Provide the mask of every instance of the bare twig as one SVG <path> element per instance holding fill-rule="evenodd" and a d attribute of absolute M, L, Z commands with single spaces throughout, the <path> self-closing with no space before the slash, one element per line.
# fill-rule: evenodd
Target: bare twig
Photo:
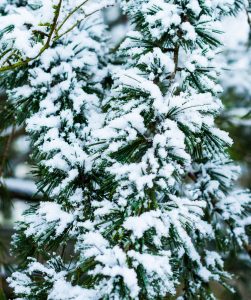
<path fill-rule="evenodd" d="M 71 16 L 85 4 L 90 0 L 84 0 L 81 4 L 74 8 L 66 17 L 58 27 L 56 30 L 58 36 L 58 33 L 63 26 Z"/>

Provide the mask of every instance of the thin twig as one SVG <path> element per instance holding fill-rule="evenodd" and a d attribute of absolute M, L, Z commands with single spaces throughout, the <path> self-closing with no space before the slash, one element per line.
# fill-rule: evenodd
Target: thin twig
<path fill-rule="evenodd" d="M 85 4 L 90 0 L 84 0 L 83 2 L 70 12 L 67 16 L 58 27 L 56 30 L 57 34 L 58 34 L 58 33 L 63 26 L 71 16 Z"/>
<path fill-rule="evenodd" d="M 66 34 L 73 30 L 76 27 L 80 25 L 82 21 L 83 21 L 88 17 L 89 17 L 94 14 L 98 12 L 101 9 L 96 9 L 98 10 L 95 10 L 92 12 L 88 14 L 86 14 L 83 10 L 84 18 L 81 19 L 76 22 L 69 28 L 64 32 L 61 34 L 56 36 L 54 40 L 55 41 L 56 41 L 62 37 Z"/>

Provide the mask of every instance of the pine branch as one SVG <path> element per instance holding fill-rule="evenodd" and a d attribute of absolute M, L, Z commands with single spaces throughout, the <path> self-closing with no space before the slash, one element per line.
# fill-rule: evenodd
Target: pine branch
<path fill-rule="evenodd" d="M 42 55 L 45 50 L 49 48 L 51 40 L 56 29 L 57 23 L 59 16 L 62 3 L 63 0 L 59 0 L 58 4 L 56 7 L 55 13 L 54 17 L 53 22 L 50 27 L 52 27 L 51 28 L 44 46 L 43 46 L 39 52 L 35 57 L 31 58 L 26 58 L 25 60 L 12 64 L 8 66 L 4 66 L 0 67 L 0 72 L 2 72 L 9 71 L 14 69 L 23 67 L 27 65 L 31 62 L 35 60 Z"/>

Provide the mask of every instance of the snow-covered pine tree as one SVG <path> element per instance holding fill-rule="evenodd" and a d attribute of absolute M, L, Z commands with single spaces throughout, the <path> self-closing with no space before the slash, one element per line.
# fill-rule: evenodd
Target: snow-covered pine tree
<path fill-rule="evenodd" d="M 232 143 L 228 135 L 215 127 L 213 119 L 222 107 L 218 98 L 221 88 L 217 83 L 217 74 L 213 59 L 220 46 L 220 19 L 222 15 L 233 13 L 243 5 L 243 1 L 165 0 L 121 0 L 121 6 L 134 27 L 119 50 L 126 63 L 115 68 L 111 89 L 105 92 L 105 64 L 100 25 L 94 24 L 94 19 L 85 17 L 100 8 L 99 1 L 79 1 L 53 0 L 7 1 L 1 7 L 1 83 L 8 88 L 9 100 L 8 110 L 18 123 L 26 122 L 33 148 L 33 159 L 37 162 L 38 188 L 48 199 L 25 213 L 24 220 L 18 224 L 18 232 L 14 237 L 13 245 L 15 253 L 26 259 L 20 266 L 20 270 L 12 275 L 10 283 L 19 299 L 87 300 L 110 299 L 172 299 L 214 299 L 208 282 L 215 280 L 223 284 L 228 276 L 223 267 L 223 257 L 235 243 L 242 247 L 247 241 L 245 227 L 249 220 L 246 216 L 246 208 L 251 200 L 249 194 L 232 188 L 239 171 L 228 158 L 227 147 Z M 70 258 L 65 255 L 66 244 L 74 244 L 75 254 Z M 100 114 L 99 100 L 105 96 Z M 111 3 L 100 1 L 102 7 Z"/>
<path fill-rule="evenodd" d="M 0 58 L 1 86 L 7 91 L 9 98 L 5 112 L 3 128 L 9 126 L 10 120 L 17 125 L 25 123 L 32 144 L 32 158 L 37 167 L 34 173 L 39 177 L 38 188 L 44 195 L 44 201 L 25 212 L 24 220 L 17 225 L 18 232 L 13 239 L 13 249 L 20 258 L 20 265 L 23 272 L 13 274 L 10 286 L 14 288 L 16 295 L 25 299 L 56 299 L 51 289 L 55 285 L 57 299 L 61 299 L 61 293 L 68 299 L 72 298 L 76 291 L 71 289 L 66 293 L 58 283 L 66 277 L 77 276 L 79 266 L 73 263 L 76 273 L 72 274 L 69 261 L 63 263 L 65 245 L 81 228 L 81 224 L 74 224 L 85 217 L 90 218 L 90 194 L 95 181 L 95 174 L 91 174 L 92 164 L 86 145 L 90 138 L 90 130 L 98 125 L 102 119 L 99 115 L 99 101 L 103 94 L 101 83 L 106 73 L 105 58 L 105 27 L 99 10 L 109 5 L 112 1 L 47 0 L 9 1 L 1 2 L 0 38 L 1 46 Z M 44 269 L 35 263 L 36 258 L 42 259 L 55 268 L 55 272 L 46 275 Z M 30 280 L 26 274 L 28 271 Z"/>
<path fill-rule="evenodd" d="M 244 227 L 251 220 L 245 219 L 245 210 L 251 198 L 244 192 L 231 190 L 239 169 L 232 165 L 226 150 L 232 142 L 226 133 L 215 127 L 214 118 L 222 107 L 218 98 L 221 88 L 217 83 L 217 70 L 213 59 L 220 47 L 220 20 L 222 15 L 233 13 L 232 7 L 233 1 L 141 1 L 120 1 L 125 13 L 134 25 L 133 31 L 128 33 L 126 41 L 121 45 L 121 52 L 127 60 L 124 69 L 114 72 L 114 82 L 110 94 L 103 103 L 106 116 L 104 128 L 96 131 L 95 136 L 100 142 L 105 142 L 97 165 L 106 172 L 107 178 L 100 183 L 100 189 L 104 194 L 104 200 L 93 202 L 95 219 L 91 228 L 79 241 L 79 251 L 87 261 L 91 258 L 97 262 L 92 272 L 102 280 L 94 286 L 102 292 L 110 286 L 110 299 L 161 299 L 168 295 L 175 295 L 179 284 L 182 291 L 180 299 L 215 299 L 210 290 L 209 281 L 214 280 L 224 284 L 227 274 L 223 269 L 222 255 L 230 249 L 234 240 L 240 245 L 246 242 Z"/>

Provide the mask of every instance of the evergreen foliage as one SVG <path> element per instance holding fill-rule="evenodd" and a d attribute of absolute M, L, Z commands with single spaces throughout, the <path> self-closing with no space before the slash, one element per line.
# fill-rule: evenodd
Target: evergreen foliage
<path fill-rule="evenodd" d="M 112 1 L 47 0 L 7 1 L 0 3 L 0 67 L 1 85 L 8 90 L 8 103 L 6 107 L 6 123 L 25 124 L 32 143 L 32 157 L 36 165 L 35 173 L 39 190 L 44 196 L 44 201 L 26 211 L 23 220 L 17 224 L 17 232 L 13 238 L 13 252 L 21 259 L 19 268 L 8 280 L 18 299 L 88 300 L 109 299 L 177 299 L 182 300 L 215 299 L 210 287 L 210 281 L 216 281 L 227 287 L 226 279 L 231 277 L 224 269 L 224 257 L 232 248 L 245 246 L 248 241 L 244 228 L 250 223 L 249 211 L 250 194 L 234 187 L 240 169 L 234 166 L 228 154 L 232 141 L 228 134 L 215 126 L 214 119 L 223 107 L 218 96 L 222 91 L 217 79 L 219 70 L 214 59 L 221 46 L 221 18 L 229 14 L 234 15 L 245 6 L 245 1 L 234 0 L 123 0 L 119 1 L 124 13 L 131 21 L 131 30 L 113 58 L 107 51 L 109 36 L 103 23 L 101 9 L 112 4 Z"/>

